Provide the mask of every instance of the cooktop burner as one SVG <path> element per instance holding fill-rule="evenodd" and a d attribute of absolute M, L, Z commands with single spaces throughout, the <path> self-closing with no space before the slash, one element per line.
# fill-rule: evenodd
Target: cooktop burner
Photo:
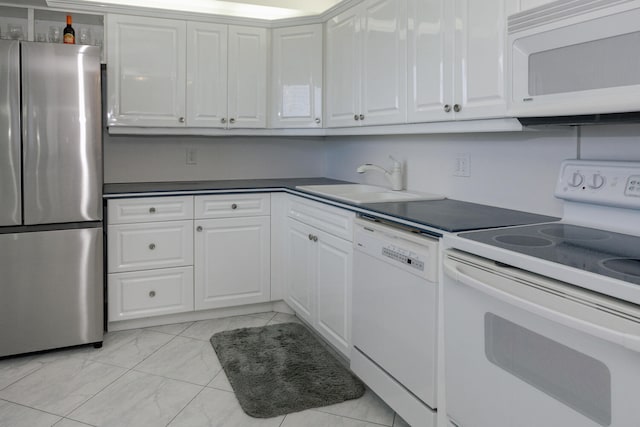
<path fill-rule="evenodd" d="M 494 229 L 462 233 L 458 236 L 468 239 L 557 263 L 633 283 L 640 285 L 640 237 L 605 231 L 561 223 L 547 223 L 498 229 Z"/>

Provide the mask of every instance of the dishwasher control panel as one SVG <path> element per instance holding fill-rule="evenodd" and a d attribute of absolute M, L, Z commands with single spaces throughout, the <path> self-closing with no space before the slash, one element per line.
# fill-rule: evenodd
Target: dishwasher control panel
<path fill-rule="evenodd" d="M 414 268 L 419 271 L 424 271 L 424 262 L 420 259 L 419 255 L 413 252 L 399 248 L 393 245 L 390 245 L 382 247 L 382 255 L 389 258 L 393 260 Z"/>
<path fill-rule="evenodd" d="M 355 222 L 354 249 L 387 264 L 391 267 L 397 268 L 425 279 L 432 282 L 437 282 L 438 262 L 438 239 L 389 225 L 358 218 Z"/>

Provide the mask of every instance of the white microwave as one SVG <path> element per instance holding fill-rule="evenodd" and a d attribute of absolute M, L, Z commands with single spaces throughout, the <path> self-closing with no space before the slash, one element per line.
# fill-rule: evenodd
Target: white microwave
<path fill-rule="evenodd" d="M 635 112 L 640 111 L 640 0 L 559 0 L 531 10 L 512 15 L 508 19 L 508 36 L 509 114 L 516 117 L 540 117 Z"/>

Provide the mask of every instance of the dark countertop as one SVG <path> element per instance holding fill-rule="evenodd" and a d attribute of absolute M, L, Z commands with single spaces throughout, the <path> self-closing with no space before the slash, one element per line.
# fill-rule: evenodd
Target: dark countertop
<path fill-rule="evenodd" d="M 298 190 L 296 186 L 309 185 L 345 184 L 349 182 L 326 178 L 317 177 L 309 178 L 258 179 L 178 182 L 117 183 L 104 185 L 104 198 L 120 197 L 124 195 L 128 197 L 156 195 L 160 196 L 164 193 L 200 194 L 221 192 L 278 191 L 294 191 L 298 194 L 308 194 L 312 199 L 320 200 L 371 216 L 379 216 L 384 219 L 392 220 L 397 219 L 417 225 L 449 232 L 453 232 L 558 221 L 559 218 L 450 199 L 438 200 L 385 203 L 354 204 Z"/>

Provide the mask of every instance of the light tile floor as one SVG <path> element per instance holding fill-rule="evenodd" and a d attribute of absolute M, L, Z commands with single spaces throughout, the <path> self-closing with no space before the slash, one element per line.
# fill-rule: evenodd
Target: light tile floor
<path fill-rule="evenodd" d="M 366 427 L 384 426 L 403 427 L 409 426 L 370 390 L 362 398 L 324 407 L 267 419 L 257 419 L 247 416 L 239 405 L 209 341 L 214 333 L 225 330 L 294 321 L 298 321 L 297 317 L 281 313 L 271 312 L 107 333 L 102 349 L 84 347 L 0 360 L 0 427 L 84 427 L 88 426 L 177 427 Z"/>

